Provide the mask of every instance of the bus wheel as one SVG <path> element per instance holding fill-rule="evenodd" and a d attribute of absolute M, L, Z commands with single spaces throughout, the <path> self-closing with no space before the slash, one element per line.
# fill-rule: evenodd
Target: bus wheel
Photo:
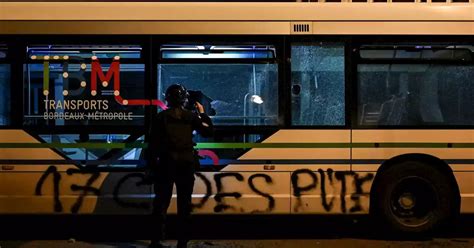
<path fill-rule="evenodd" d="M 404 162 L 404 163 L 393 166 L 382 172 L 377 188 L 375 188 L 375 215 L 385 222 L 391 230 L 403 233 L 425 233 L 433 230 L 445 223 L 452 217 L 455 212 L 455 192 L 447 176 L 437 169 L 425 164 L 418 162 Z"/>

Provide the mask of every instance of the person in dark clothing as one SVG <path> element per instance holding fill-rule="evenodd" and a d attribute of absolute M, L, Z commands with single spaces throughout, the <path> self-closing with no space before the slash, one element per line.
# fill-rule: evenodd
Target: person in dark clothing
<path fill-rule="evenodd" d="M 155 174 L 154 185 L 155 196 L 153 204 L 153 215 L 158 225 L 158 235 L 154 237 L 149 247 L 163 247 L 160 242 L 164 237 L 165 221 L 166 215 L 172 196 L 173 184 L 176 184 L 177 194 L 178 222 L 178 248 L 187 247 L 187 243 L 190 237 L 190 225 L 192 205 L 191 204 L 194 181 L 194 175 L 196 167 L 199 166 L 199 162 L 195 149 L 194 151 L 193 131 L 198 131 L 203 137 L 210 137 L 213 133 L 213 125 L 211 120 L 204 112 L 204 107 L 198 102 L 195 103 L 195 108 L 197 112 L 189 110 L 185 108 L 189 96 L 186 89 L 182 85 L 174 84 L 167 89 L 165 98 L 169 108 L 155 115 L 152 121 L 152 128 L 150 132 L 149 151 L 151 155 L 151 167 Z"/>

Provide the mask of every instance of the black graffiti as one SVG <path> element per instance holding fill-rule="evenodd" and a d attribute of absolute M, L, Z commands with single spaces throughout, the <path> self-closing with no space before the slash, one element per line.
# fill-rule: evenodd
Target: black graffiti
<path fill-rule="evenodd" d="M 222 192 L 223 188 L 222 179 L 227 176 L 233 177 L 240 181 L 244 181 L 244 177 L 239 173 L 233 173 L 223 173 L 214 175 L 214 180 L 216 184 L 217 193 L 214 198 L 217 204 L 214 208 L 214 212 L 221 212 L 227 209 L 237 209 L 230 205 L 223 203 L 223 197 L 233 197 L 237 199 L 241 198 L 241 193 L 237 192 Z M 272 211 L 275 207 L 275 200 L 271 194 L 266 193 L 256 188 L 253 180 L 260 177 L 265 179 L 265 182 L 269 184 L 273 184 L 273 180 L 269 175 L 265 174 L 255 174 L 250 176 L 248 180 L 248 184 L 251 190 L 257 194 L 262 196 L 268 199 L 268 207 L 265 211 Z M 193 209 L 199 209 L 205 206 L 205 205 L 209 200 L 213 193 L 212 188 L 212 184 L 210 180 L 203 174 L 199 172 L 195 174 L 198 178 L 202 180 L 205 185 L 206 192 L 203 198 L 201 198 L 200 202 L 196 204 L 193 204 Z M 259 210 L 255 210 L 251 212 L 263 212 Z M 240 211 L 244 211 L 241 208 Z"/>
<path fill-rule="evenodd" d="M 241 193 L 237 192 L 223 192 L 223 188 L 222 179 L 226 177 L 233 177 L 239 181 L 243 181 L 244 179 L 242 175 L 238 173 L 220 173 L 214 175 L 214 179 L 216 184 L 217 192 L 214 198 L 216 202 L 216 206 L 214 207 L 214 211 L 217 212 L 221 212 L 227 209 L 233 209 L 235 208 L 229 205 L 228 205 L 223 202 L 223 198 L 228 197 L 233 197 L 237 199 L 238 199 L 242 196 Z"/>
<path fill-rule="evenodd" d="M 74 204 L 72 205 L 71 210 L 72 213 L 78 213 L 83 203 L 85 196 L 90 192 L 97 196 L 101 195 L 100 194 L 100 190 L 91 186 L 100 176 L 100 172 L 93 172 L 89 178 L 84 186 L 73 184 L 70 187 L 72 191 L 82 191 L 81 193 Z M 69 175 L 80 174 L 84 174 L 86 173 L 80 170 L 68 170 L 67 173 Z"/>
<path fill-rule="evenodd" d="M 126 175 L 119 180 L 114 188 L 113 193 L 113 198 L 114 200 L 119 206 L 127 208 L 129 208 L 150 209 L 151 205 L 149 202 L 131 202 L 121 199 L 120 195 L 122 187 L 129 180 L 134 179 L 138 179 L 138 182 L 136 184 L 137 187 L 144 185 L 145 177 L 146 176 L 142 173 L 131 173 Z"/>
<path fill-rule="evenodd" d="M 35 195 L 40 196 L 42 196 L 42 188 L 46 179 L 47 179 L 50 174 L 53 174 L 53 184 L 54 204 L 54 211 L 57 212 L 62 212 L 63 210 L 62 204 L 59 198 L 60 193 L 59 186 L 61 178 L 61 174 L 60 174 L 55 166 L 49 166 L 48 168 L 43 174 L 38 181 L 35 190 Z"/>
<path fill-rule="evenodd" d="M 76 169 L 69 169 L 65 172 L 70 176 L 77 174 L 91 174 L 84 185 L 73 184 L 69 187 L 73 192 L 81 191 L 81 193 L 71 207 L 71 213 L 78 213 L 82 206 L 87 195 L 91 193 L 96 196 L 100 196 L 101 190 L 92 186 L 100 176 L 100 172 Z M 56 166 L 50 166 L 42 175 L 36 184 L 35 195 L 42 196 L 42 189 L 46 180 L 51 173 L 53 176 L 54 200 L 54 212 L 63 212 L 63 206 L 59 197 L 60 195 L 60 184 L 62 179 L 61 175 L 58 171 Z M 141 184 L 144 180 L 144 175 L 141 173 L 130 173 L 132 174 L 127 174 L 119 180 L 114 189 L 113 196 L 114 201 L 119 205 L 123 207 L 146 209 L 150 209 L 150 203 L 146 202 L 127 202 L 120 198 L 120 193 L 123 184 L 134 178 L 138 178 L 139 180 L 136 184 L 137 187 L 143 185 Z"/>
<path fill-rule="evenodd" d="M 265 174 L 254 174 L 250 176 L 248 180 L 249 186 L 254 192 L 268 199 L 268 206 L 266 210 L 264 210 L 269 212 L 272 211 L 275 207 L 275 201 L 273 197 L 270 194 L 262 192 L 263 191 L 258 190 L 254 184 L 254 179 L 259 177 L 264 178 L 266 183 L 271 184 L 273 183 L 272 179 L 269 175 Z M 253 211 L 256 212 L 260 212 L 258 211 Z"/>
<path fill-rule="evenodd" d="M 321 203 L 326 212 L 333 210 L 336 197 L 332 196 L 330 200 L 327 199 L 326 174 L 329 181 L 329 186 L 335 188 L 333 177 L 333 175 L 340 185 L 340 211 L 347 214 L 347 203 L 345 198 L 347 193 L 347 178 L 351 176 L 354 184 L 355 192 L 351 193 L 351 199 L 353 204 L 348 211 L 353 212 L 363 211 L 360 199 L 361 195 L 368 195 L 368 192 L 363 192 L 362 187 L 364 183 L 372 182 L 374 176 L 371 172 L 364 176 L 362 178 L 358 173 L 345 171 L 340 171 L 334 172 L 331 168 L 326 171 L 318 168 L 318 173 L 321 181 L 320 185 Z M 295 212 L 299 211 L 302 205 L 302 192 L 309 191 L 317 188 L 318 182 L 318 177 L 316 173 L 308 169 L 301 169 L 293 172 L 291 176 L 292 187 L 293 189 L 293 194 L 296 198 L 296 203 L 294 207 Z M 303 186 L 299 185 L 299 179 L 302 174 L 310 175 L 312 182 L 308 185 Z"/>
<path fill-rule="evenodd" d="M 339 181 L 341 182 L 340 199 L 340 206 L 341 212 L 346 213 L 347 211 L 346 202 L 345 197 L 347 189 L 346 180 L 346 176 L 351 172 L 339 171 L 337 172 L 335 172 L 335 178 Z"/>
<path fill-rule="evenodd" d="M 193 204 L 192 206 L 193 210 L 195 208 L 202 208 L 211 196 L 212 194 L 212 186 L 210 180 L 205 177 L 202 173 L 197 172 L 197 173 L 194 174 L 203 181 L 205 185 L 206 191 L 205 195 L 204 196 L 200 201 L 198 204 Z"/>
<path fill-rule="evenodd" d="M 360 197 L 362 195 L 366 195 L 370 194 L 367 192 L 363 192 L 363 191 L 362 187 L 364 183 L 369 182 L 373 180 L 374 176 L 374 175 L 370 173 L 360 178 L 358 174 L 354 174 L 354 183 L 355 191 L 351 196 L 351 200 L 353 200 L 355 204 L 350 210 L 350 212 L 355 212 L 364 210 L 361 208 Z"/>
<path fill-rule="evenodd" d="M 317 177 L 311 170 L 307 169 L 301 169 L 293 172 L 291 176 L 291 180 L 293 188 L 293 194 L 298 197 L 301 196 L 301 192 L 308 191 L 313 189 L 317 187 L 317 183 L 318 181 Z M 298 185 L 299 177 L 300 174 L 305 174 L 309 175 L 312 179 L 312 183 L 308 185 L 303 187 Z"/>
<path fill-rule="evenodd" d="M 291 180 L 293 191 L 293 195 L 297 197 L 296 201 L 297 201 L 295 206 L 294 209 L 295 212 L 298 212 L 302 204 L 301 195 L 302 192 L 309 191 L 316 188 L 318 180 L 316 174 L 314 174 L 312 170 L 306 169 L 300 169 L 294 171 L 291 176 Z M 312 182 L 308 185 L 304 186 L 300 186 L 298 182 L 299 182 L 299 176 L 302 174 L 306 174 L 310 176 L 312 180 Z"/>
<path fill-rule="evenodd" d="M 303 203 L 303 193 L 315 190 L 320 185 L 321 204 L 325 211 L 329 212 L 334 210 L 337 197 L 333 191 L 328 197 L 328 190 L 339 188 L 340 211 L 343 213 L 363 211 L 361 200 L 361 196 L 368 196 L 370 192 L 364 192 L 363 187 L 366 183 L 370 183 L 374 179 L 374 174 L 368 173 L 362 175 L 358 173 L 347 171 L 340 171 L 334 172 L 331 168 L 326 171 L 319 169 L 315 171 L 307 169 L 300 169 L 291 173 L 291 178 L 292 194 L 296 199 L 295 203 L 293 207 L 295 212 L 300 211 Z M 242 197 L 242 193 L 237 191 L 227 193 L 224 189 L 224 178 L 228 177 L 235 178 L 239 183 L 245 180 L 242 174 L 235 172 L 225 172 L 212 175 L 216 186 L 217 191 L 214 197 L 216 204 L 214 207 L 214 212 L 222 212 L 229 209 L 237 210 L 237 206 L 225 203 L 225 197 L 231 197 L 238 200 Z M 137 187 L 141 186 L 144 181 L 145 177 L 142 173 L 129 173 L 121 177 L 113 189 L 113 200 L 120 206 L 130 208 L 149 209 L 151 204 L 147 201 L 139 202 L 126 200 L 120 197 L 125 189 L 127 184 L 134 180 Z M 81 193 L 70 209 L 72 213 L 78 213 L 80 210 L 86 196 L 92 194 L 96 196 L 100 196 L 101 190 L 92 186 L 100 177 L 100 172 L 87 171 L 76 169 L 69 169 L 66 173 L 70 176 L 77 174 L 91 174 L 84 185 L 71 184 L 71 191 L 80 191 Z M 62 178 L 61 174 L 55 166 L 50 166 L 41 176 L 36 185 L 35 194 L 39 196 L 43 195 L 42 189 L 46 181 L 51 176 L 53 180 L 54 206 L 54 212 L 63 212 L 63 205 L 60 198 L 60 186 Z M 264 198 L 269 202 L 265 210 L 254 210 L 250 212 L 272 212 L 275 208 L 276 202 L 272 194 L 263 191 L 256 186 L 256 180 L 261 177 L 268 184 L 274 184 L 271 174 L 257 173 L 248 176 L 248 186 L 254 193 Z M 198 172 L 195 176 L 204 182 L 205 190 L 205 194 L 197 204 L 193 204 L 193 209 L 199 209 L 204 207 L 209 201 L 213 194 L 212 180 L 208 178 L 203 174 Z M 305 175 L 309 176 L 311 182 L 301 185 L 301 179 Z M 353 183 L 354 192 L 348 192 L 347 182 Z M 350 195 L 350 202 L 346 202 L 346 195 Z M 239 211 L 244 211 L 240 207 Z"/>
<path fill-rule="evenodd" d="M 328 204 L 327 198 L 325 177 L 325 173 L 324 170 L 320 169 L 318 169 L 321 179 L 321 194 L 322 204 L 325 210 L 329 212 L 330 211 L 333 209 L 334 202 L 335 198 L 333 195 L 330 200 Z M 329 168 L 327 172 L 329 184 L 332 186 L 333 186 L 333 170 Z"/>
<path fill-rule="evenodd" d="M 47 170 L 42 174 L 36 185 L 35 191 L 35 195 L 42 196 L 42 189 L 45 182 L 49 175 L 53 173 L 53 183 L 54 205 L 54 212 L 62 212 L 63 208 L 62 203 L 59 197 L 60 195 L 60 183 L 62 178 L 60 173 L 58 171 L 56 166 L 49 166 Z M 90 191 L 96 195 L 100 195 L 100 190 L 91 186 L 97 179 L 100 175 L 100 173 L 92 173 L 91 176 L 83 186 L 75 184 L 71 185 L 71 191 L 82 191 L 76 201 L 71 208 L 71 213 L 77 213 L 80 209 L 83 203 L 85 197 Z M 65 172 L 69 175 L 73 175 L 79 173 L 83 174 L 87 172 L 85 172 L 75 169 L 70 169 Z"/>

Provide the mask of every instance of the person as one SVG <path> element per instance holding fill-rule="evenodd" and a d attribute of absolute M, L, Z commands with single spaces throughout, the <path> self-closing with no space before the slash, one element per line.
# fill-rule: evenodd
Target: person
<path fill-rule="evenodd" d="M 173 84 L 166 90 L 165 97 L 169 108 L 153 116 L 150 134 L 150 153 L 153 154 L 151 160 L 151 165 L 154 170 L 154 186 L 155 196 L 153 204 L 153 215 L 158 225 L 158 234 L 153 238 L 149 247 L 163 247 L 161 242 L 164 238 L 164 234 L 166 214 L 172 197 L 173 184 L 176 184 L 177 196 L 178 224 L 178 248 L 186 247 L 190 237 L 191 212 L 192 208 L 191 202 L 194 183 L 195 166 L 199 166 L 199 160 L 195 150 L 194 151 L 193 131 L 199 132 L 202 136 L 207 137 L 212 136 L 213 132 L 213 125 L 211 120 L 205 113 L 204 107 L 197 101 L 194 106 L 197 112 L 186 109 L 185 107 L 188 103 L 189 94 L 184 86 L 177 84 Z"/>

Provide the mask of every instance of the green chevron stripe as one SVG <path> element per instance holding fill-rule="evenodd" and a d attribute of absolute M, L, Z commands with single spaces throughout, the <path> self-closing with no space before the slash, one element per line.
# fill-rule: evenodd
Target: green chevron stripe
<path fill-rule="evenodd" d="M 450 147 L 455 148 L 474 148 L 474 143 L 351 143 L 284 143 L 198 143 L 196 148 L 203 149 L 229 149 L 233 148 L 235 149 L 242 148 L 240 149 L 257 148 L 377 148 L 375 147 L 384 148 L 446 148 Z"/>
<path fill-rule="evenodd" d="M 113 149 L 120 148 L 118 149 L 131 148 L 147 148 L 147 144 L 144 143 L 135 142 L 131 143 L 0 143 L 0 148 L 78 148 L 101 149 Z"/>
<path fill-rule="evenodd" d="M 213 143 L 207 142 L 205 143 L 198 143 L 196 148 L 201 149 L 240 149 L 263 148 L 474 148 L 474 143 L 351 143 L 272 143 Z M 0 148 L 77 148 L 100 149 L 108 149 L 141 148 L 146 148 L 148 144 L 139 142 L 127 143 L 56 143 L 0 143 Z"/>
<path fill-rule="evenodd" d="M 455 148 L 474 148 L 474 144 L 472 143 L 454 143 L 451 145 Z"/>
<path fill-rule="evenodd" d="M 205 148 L 208 149 L 227 149 L 232 148 L 236 149 L 261 148 L 350 148 L 350 143 L 198 143 L 196 148 L 201 149 Z"/>
<path fill-rule="evenodd" d="M 384 148 L 444 148 L 453 147 L 452 144 L 450 145 L 447 143 L 353 143 L 352 146 L 354 148 L 377 148 L 375 147 Z M 474 147 L 474 143 L 464 143 L 465 146 L 462 148 L 470 148 Z"/>

